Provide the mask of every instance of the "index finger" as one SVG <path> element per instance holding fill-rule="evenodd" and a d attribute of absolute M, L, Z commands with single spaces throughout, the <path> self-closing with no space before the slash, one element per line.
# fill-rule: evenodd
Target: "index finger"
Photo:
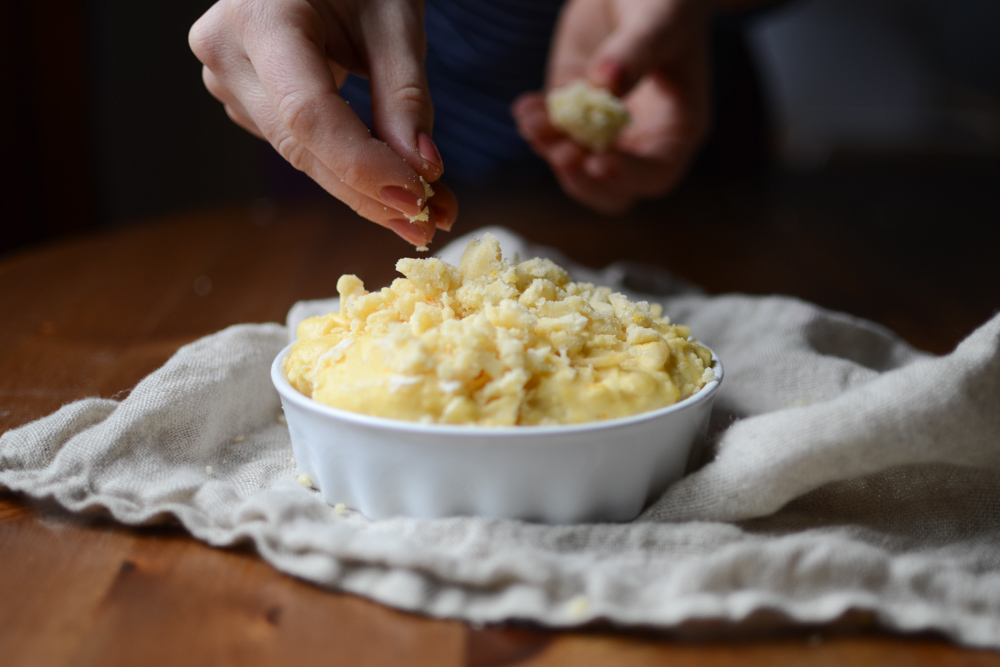
<path fill-rule="evenodd" d="M 591 57 L 609 31 L 609 27 L 605 21 L 596 21 L 586 6 L 581 12 L 581 3 L 567 2 L 560 14 L 553 39 L 546 75 L 546 88 L 551 89 L 558 88 L 578 79 L 585 78 Z"/>
<path fill-rule="evenodd" d="M 266 137 L 284 158 L 297 167 L 309 162 L 310 154 L 347 186 L 409 215 L 420 213 L 424 192 L 418 174 L 385 143 L 374 138 L 362 121 L 339 94 L 337 83 L 321 46 L 322 40 L 306 16 L 294 23 L 271 16 L 261 16 L 259 29 L 247 32 L 244 48 L 281 127 L 264 130 Z M 413 197 L 400 197 L 398 191 L 390 200 L 381 194 L 387 188 L 402 188 Z"/>

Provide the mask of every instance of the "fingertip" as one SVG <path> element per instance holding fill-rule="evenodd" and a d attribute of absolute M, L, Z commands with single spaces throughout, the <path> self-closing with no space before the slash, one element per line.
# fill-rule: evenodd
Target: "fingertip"
<path fill-rule="evenodd" d="M 450 232 L 454 223 L 454 219 L 445 208 L 434 206 L 430 206 L 429 208 L 431 216 L 436 228 L 448 232 Z"/>
<path fill-rule="evenodd" d="M 417 195 L 405 188 L 393 185 L 381 188 L 377 193 L 379 198 L 386 204 L 408 216 L 414 216 L 419 215 L 423 208 L 423 197 Z"/>
<path fill-rule="evenodd" d="M 596 87 L 606 89 L 616 96 L 620 96 L 631 87 L 627 80 L 627 70 L 621 62 L 608 58 L 598 58 L 588 72 L 588 81 Z"/>
<path fill-rule="evenodd" d="M 435 184 L 435 195 L 428 203 L 428 207 L 431 219 L 436 227 L 446 231 L 450 231 L 457 218 L 459 210 L 458 200 L 450 189 L 445 184 Z"/>
<path fill-rule="evenodd" d="M 440 179 L 444 172 L 443 161 L 437 148 L 427 132 L 419 132 L 409 146 L 387 142 L 391 149 L 402 159 L 405 164 L 428 183 L 433 183 Z"/>
<path fill-rule="evenodd" d="M 432 218 L 428 214 L 428 219 L 415 221 L 412 224 L 422 232 L 423 241 L 419 246 L 427 246 L 431 243 L 436 232 L 436 227 Z"/>
<path fill-rule="evenodd" d="M 433 224 L 425 223 L 418 221 L 410 221 L 406 219 L 392 219 L 385 223 L 388 228 L 392 230 L 403 239 L 417 247 L 426 247 L 431 241 L 434 234 L 434 229 Z"/>
<path fill-rule="evenodd" d="M 417 144 L 419 154 L 432 165 L 437 167 L 441 171 L 443 171 L 443 162 L 437 147 L 432 138 L 425 132 L 418 133 Z"/>

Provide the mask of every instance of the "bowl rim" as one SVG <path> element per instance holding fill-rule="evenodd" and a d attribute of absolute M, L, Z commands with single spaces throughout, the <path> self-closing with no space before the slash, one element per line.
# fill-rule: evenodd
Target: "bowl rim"
<path fill-rule="evenodd" d="M 493 426 L 482 426 L 459 424 L 428 423 L 380 417 L 349 411 L 324 404 L 301 393 L 290 384 L 284 370 L 284 361 L 295 343 L 289 343 L 277 355 L 271 365 L 271 380 L 280 396 L 301 408 L 324 416 L 365 426 L 381 428 L 393 431 L 453 436 L 468 435 L 483 437 L 522 435 L 541 435 L 572 434 L 604 430 L 657 419 L 688 409 L 713 398 L 720 386 L 724 376 L 723 364 L 714 351 L 702 343 L 711 353 L 715 378 L 694 394 L 676 403 L 653 410 L 625 417 L 572 424 Z"/>

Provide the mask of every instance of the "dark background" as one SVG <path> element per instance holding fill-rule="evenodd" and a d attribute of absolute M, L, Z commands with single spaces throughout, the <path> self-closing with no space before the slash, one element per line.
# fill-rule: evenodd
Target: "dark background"
<path fill-rule="evenodd" d="M 894 243 L 917 252 L 960 252 L 963 244 L 997 244 L 1000 213 L 1000 47 L 994 33 L 1000 24 L 1000 3 L 992 0 L 803 0 L 787 3 L 757 19 L 747 32 L 770 122 L 771 161 L 763 179 L 730 174 L 706 185 L 732 204 L 733 213 L 793 230 L 797 225 L 833 225 L 864 242 Z M 138 223 L 170 213 L 230 202 L 323 195 L 276 158 L 269 147 L 233 125 L 201 84 L 200 65 L 187 48 L 187 28 L 211 4 L 205 0 L 174 0 L 168 4 L 127 0 L 53 1 L 7 0 L 0 10 L 0 74 L 5 100 L 1 106 L 0 253 L 6 254 L 74 233 Z M 723 119 L 715 142 L 726 144 L 741 132 L 739 116 Z"/>
<path fill-rule="evenodd" d="M 137 2 L 126 0 L 50 1 L 10 0 L 0 4 L 3 91 L 13 91 L 2 106 L 3 127 L 17 129 L 2 135 L 2 193 L 4 197 L 0 249 L 41 242 L 70 232 L 121 225 L 178 210 L 268 195 L 268 147 L 233 125 L 201 83 L 201 66 L 187 48 L 187 29 L 212 4 L 203 0 L 172 0 L 168 2 Z"/>

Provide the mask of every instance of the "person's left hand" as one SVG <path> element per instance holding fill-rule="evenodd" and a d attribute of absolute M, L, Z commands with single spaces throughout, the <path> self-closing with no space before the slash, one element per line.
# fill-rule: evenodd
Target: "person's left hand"
<path fill-rule="evenodd" d="M 708 10 L 700 0 L 569 0 L 558 21 L 545 84 L 549 90 L 582 78 L 623 98 L 632 119 L 607 151 L 595 154 L 580 146 L 549 122 L 544 92 L 525 93 L 513 103 L 512 112 L 521 134 L 536 152 L 549 163 L 566 193 L 580 202 L 604 214 L 621 214 L 641 199 L 665 195 L 678 183 L 694 156 L 709 126 L 708 76 Z"/>

